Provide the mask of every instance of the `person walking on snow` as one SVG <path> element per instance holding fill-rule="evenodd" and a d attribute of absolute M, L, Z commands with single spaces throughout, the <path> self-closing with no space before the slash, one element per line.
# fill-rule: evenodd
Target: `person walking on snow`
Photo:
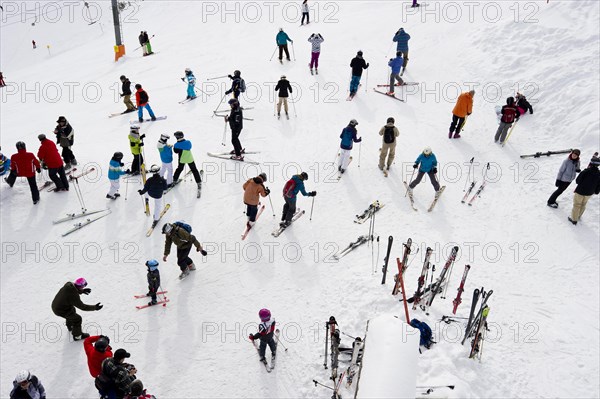
<path fill-rule="evenodd" d="M 187 95 L 186 99 L 194 99 L 196 98 L 195 89 L 196 79 L 192 72 L 190 68 L 186 68 L 185 71 L 185 77 L 180 79 L 183 81 L 187 80 L 188 84 L 187 89 Z"/>
<path fill-rule="evenodd" d="M 380 129 L 379 134 L 382 138 L 382 145 L 380 153 L 379 162 L 379 169 L 384 171 L 384 165 L 386 171 L 390 171 L 389 170 L 395 158 L 396 139 L 399 135 L 399 131 L 394 125 L 395 121 L 393 117 L 389 117 L 385 126 Z M 387 164 L 386 161 L 386 156 L 387 158 Z"/>
<path fill-rule="evenodd" d="M 6 85 L 4 79 L 3 73 L 1 71 L 0 74 L 0 87 L 5 87 Z"/>
<path fill-rule="evenodd" d="M 506 139 L 507 134 L 511 126 L 518 121 L 520 116 L 520 112 L 515 105 L 515 99 L 512 97 L 508 97 L 506 101 L 507 105 L 503 106 L 501 110 L 501 118 L 500 123 L 494 138 L 495 143 L 503 144 Z"/>
<path fill-rule="evenodd" d="M 473 98 L 475 94 L 475 90 L 471 90 L 471 91 L 460 94 L 458 98 L 455 106 L 452 112 L 453 113 L 452 120 L 449 131 L 449 138 L 460 138 L 460 132 L 466 120 L 467 116 L 471 115 L 472 111 L 473 103 Z"/>
<path fill-rule="evenodd" d="M 130 145 L 130 149 L 133 156 L 133 159 L 131 167 L 131 174 L 135 176 L 135 175 L 139 175 L 141 171 L 141 167 L 144 162 L 143 155 L 142 156 L 143 139 L 145 138 L 145 134 L 140 135 L 140 127 L 136 125 L 132 125 L 130 128 L 130 133 L 128 137 Z"/>
<path fill-rule="evenodd" d="M 581 172 L 580 165 L 580 149 L 574 149 L 562 163 L 557 176 L 555 184 L 557 188 L 552 194 L 547 201 L 547 206 L 554 208 L 558 208 L 557 198 L 564 192 L 575 178 L 577 173 Z"/>
<path fill-rule="evenodd" d="M 243 128 L 243 112 L 237 99 L 234 98 L 229 100 L 229 104 L 231 109 L 230 115 L 224 115 L 225 123 L 229 123 L 231 130 L 231 141 L 234 148 L 231 154 L 232 154 L 231 159 L 242 161 L 244 160 L 242 153 L 244 152 L 239 137 Z"/>
<path fill-rule="evenodd" d="M 167 143 L 170 137 L 166 134 L 162 134 L 157 144 L 157 148 L 161 159 L 161 166 L 159 174 L 165 178 L 168 186 L 172 186 L 173 180 L 173 167 L 172 163 L 173 159 L 173 146 Z"/>
<path fill-rule="evenodd" d="M 98 377 L 101 373 L 101 366 L 104 359 L 109 358 L 113 356 L 112 349 L 109 344 L 110 340 L 107 336 L 101 335 L 87 337 L 84 341 L 84 348 L 87 358 L 88 366 L 90 374 L 94 378 Z"/>
<path fill-rule="evenodd" d="M 600 192 L 600 171 L 598 168 L 600 164 L 600 158 L 596 156 L 593 156 L 589 165 L 586 169 L 582 171 L 576 179 L 577 187 L 576 187 L 573 199 L 573 206 L 571 214 L 568 219 L 572 224 L 576 225 L 585 211 L 588 200 L 595 194 L 598 195 Z"/>
<path fill-rule="evenodd" d="M 26 146 L 24 142 L 20 141 L 16 143 L 17 153 L 12 155 L 10 161 L 10 174 L 5 180 L 12 189 L 17 177 L 25 177 L 27 180 L 30 187 L 33 204 L 37 204 L 40 199 L 39 192 L 36 180 L 35 173 L 41 173 L 41 166 L 34 154 L 26 151 Z"/>
<path fill-rule="evenodd" d="M 54 191 L 56 192 L 69 190 L 69 183 L 65 173 L 63 161 L 54 143 L 46 138 L 46 134 L 39 134 L 38 138 L 41 144 L 37 156 L 43 166 L 45 164 L 48 169 L 50 179 L 55 183 L 56 187 Z"/>
<path fill-rule="evenodd" d="M 347 168 L 350 161 L 350 156 L 353 145 L 354 142 L 359 143 L 362 141 L 362 138 L 357 138 L 357 131 L 356 127 L 359 123 L 354 119 L 352 119 L 346 128 L 345 127 L 340 135 L 341 142 L 340 145 L 340 160 L 338 170 L 340 173 L 344 173 Z"/>
<path fill-rule="evenodd" d="M 184 132 L 178 131 L 173 134 L 177 140 L 172 150 L 178 155 L 178 164 L 173 177 L 174 183 L 178 181 L 181 173 L 186 165 L 188 166 L 192 173 L 199 190 L 201 187 L 201 183 L 202 183 L 200 174 L 195 164 L 193 156 L 191 152 L 192 143 L 184 138 Z"/>
<path fill-rule="evenodd" d="M 144 185 L 143 189 L 138 190 L 138 193 L 141 195 L 147 194 L 154 199 L 154 210 L 152 228 L 155 228 L 158 223 L 161 213 L 163 209 L 163 199 L 162 199 L 164 192 L 167 188 L 167 184 L 165 179 L 161 176 L 159 172 L 160 170 L 157 166 L 153 166 L 149 171 L 154 174 L 148 179 Z"/>
<path fill-rule="evenodd" d="M 303 0 L 303 2 L 301 6 L 302 14 L 301 25 L 304 25 L 304 21 L 306 17 L 306 22 L 307 26 L 310 22 L 309 13 L 309 7 L 307 3 L 308 0 Z"/>
<path fill-rule="evenodd" d="M 162 228 L 162 232 L 165 236 L 165 243 L 163 261 L 166 262 L 171 250 L 171 245 L 175 244 L 177 251 L 177 263 L 181 271 L 179 278 L 182 279 L 188 275 L 190 271 L 197 270 L 193 262 L 189 256 L 192 246 L 196 246 L 197 252 L 201 252 L 202 256 L 207 256 L 207 252 L 203 249 L 201 245 L 194 235 L 191 234 L 191 227 L 189 231 L 177 224 L 165 223 Z"/>
<path fill-rule="evenodd" d="M 78 164 L 73 153 L 71 149 L 74 143 L 74 130 L 64 116 L 59 116 L 57 121 L 57 125 L 53 133 L 56 134 L 56 143 L 62 147 L 62 155 L 65 165 L 65 171 Z"/>
<path fill-rule="evenodd" d="M 363 53 L 360 49 L 357 53 L 356 57 L 351 60 L 350 66 L 352 70 L 351 76 L 352 75 L 349 89 L 351 98 L 355 95 L 358 89 L 360 82 L 362 74 L 363 69 L 367 69 L 369 67 L 369 63 L 366 63 L 363 57 Z"/>
<path fill-rule="evenodd" d="M 258 327 L 258 332 L 255 334 L 250 334 L 249 338 L 253 343 L 256 339 L 260 339 L 259 350 L 259 360 L 264 363 L 266 363 L 265 355 L 266 353 L 266 347 L 270 346 L 272 363 L 276 357 L 276 351 L 277 345 L 274 339 L 275 328 L 276 324 L 275 320 L 271 316 L 271 312 L 267 309 L 261 309 L 259 312 L 259 317 L 261 321 Z"/>
<path fill-rule="evenodd" d="M 233 76 L 232 75 L 228 75 L 229 78 L 232 79 L 232 84 L 231 88 L 227 91 L 226 90 L 225 94 L 229 94 L 233 93 L 233 97 L 234 99 L 238 99 L 241 93 L 245 92 L 245 82 L 243 78 L 241 78 L 241 73 L 239 70 L 235 70 Z"/>
<path fill-rule="evenodd" d="M 143 89 L 141 84 L 135 84 L 136 92 L 136 103 L 138 110 L 138 120 L 140 123 L 144 122 L 143 113 L 144 107 L 148 112 L 152 121 L 156 120 L 155 114 L 149 104 L 149 97 L 146 91 Z"/>
<path fill-rule="evenodd" d="M 324 42 L 324 39 L 320 33 L 314 33 L 307 39 L 311 44 L 311 60 L 309 66 L 312 74 L 313 70 L 313 65 L 317 74 L 318 74 L 318 62 L 320 54 L 321 47 L 321 43 Z"/>
<path fill-rule="evenodd" d="M 281 64 L 282 62 L 283 52 L 285 51 L 287 61 L 291 61 L 290 58 L 287 42 L 290 41 L 293 45 L 293 40 L 284 32 L 283 28 L 280 28 L 278 33 L 276 36 L 276 42 L 279 49 L 279 60 Z"/>
<path fill-rule="evenodd" d="M 132 91 L 131 90 L 131 83 L 129 79 L 125 75 L 121 75 L 120 80 L 122 83 L 122 90 L 121 97 L 123 97 L 123 101 L 126 106 L 126 110 L 122 113 L 127 113 L 135 111 L 136 109 L 131 100 Z"/>
<path fill-rule="evenodd" d="M 129 170 L 125 171 L 121 168 L 125 165 L 122 162 L 123 156 L 123 152 L 115 152 L 109 163 L 108 176 L 110 183 L 110 187 L 109 191 L 106 196 L 107 200 L 108 199 L 116 200 L 120 195 L 118 191 L 120 187 L 120 177 L 125 174 L 129 174 L 131 172 Z"/>
<path fill-rule="evenodd" d="M 13 382 L 13 388 L 9 395 L 10 399 L 46 399 L 46 394 L 45 389 L 40 380 L 36 376 L 31 374 L 28 370 L 23 370 L 18 373 Z"/>
<path fill-rule="evenodd" d="M 296 211 L 296 206 L 297 196 L 299 192 L 304 196 L 313 197 L 318 193 L 314 191 L 307 193 L 305 190 L 304 181 L 308 180 L 308 175 L 306 172 L 302 172 L 298 175 L 294 175 L 285 185 L 283 191 L 283 195 L 285 203 L 284 206 L 280 226 L 285 227 L 289 226 Z"/>
<path fill-rule="evenodd" d="M 396 58 L 390 60 L 387 65 L 391 67 L 391 72 L 389 82 L 389 90 L 386 94 L 391 96 L 395 96 L 394 95 L 395 84 L 397 80 L 399 86 L 404 85 L 404 81 L 400 76 L 400 70 L 403 64 L 402 53 L 397 51 Z"/>
<path fill-rule="evenodd" d="M 158 269 L 159 264 L 157 260 L 153 259 L 152 260 L 148 260 L 145 264 L 148 270 L 147 274 L 148 290 L 147 296 L 151 296 L 151 301 L 147 304 L 151 306 L 157 304 L 157 293 L 159 289 L 161 284 L 160 277 L 160 273 Z"/>
<path fill-rule="evenodd" d="M 279 100 L 277 104 L 277 116 L 280 117 L 280 112 L 282 103 L 283 103 L 286 116 L 289 120 L 288 107 L 288 98 L 289 94 L 293 92 L 292 88 L 290 84 L 285 75 L 282 75 L 276 86 L 274 90 L 279 92 L 278 94 Z"/>
<path fill-rule="evenodd" d="M 33 49 L 36 49 L 37 45 L 36 47 L 36 43 L 35 40 L 32 40 L 32 43 Z"/>
<path fill-rule="evenodd" d="M 87 338 L 91 335 L 82 332 L 82 320 L 81 316 L 77 314 L 76 309 L 77 308 L 83 311 L 98 311 L 102 309 L 103 305 L 99 302 L 94 305 L 88 305 L 83 303 L 79 296 L 83 294 L 88 295 L 92 292 L 90 288 L 86 288 L 88 282 L 83 278 L 79 278 L 74 282 L 67 282 L 58 292 L 54 298 L 51 306 L 54 314 L 58 316 L 66 319 L 66 326 L 71 333 L 75 341 Z"/>
<path fill-rule="evenodd" d="M 403 68 L 402 75 L 406 68 L 409 59 L 408 56 L 409 47 L 408 46 L 408 41 L 410 40 L 411 36 L 401 27 L 396 33 L 393 38 L 393 42 L 397 42 L 396 53 L 400 52 L 403 57 L 403 62 L 402 66 Z"/>
<path fill-rule="evenodd" d="M 267 181 L 267 177 L 266 173 L 262 173 L 258 176 L 247 180 L 243 185 L 244 195 L 243 199 L 244 203 L 247 207 L 246 212 L 248 219 L 247 226 L 252 227 L 255 223 L 258 210 L 258 206 L 260 203 L 260 196 L 265 197 L 270 194 L 270 190 L 263 185 Z"/>
<path fill-rule="evenodd" d="M 415 169 L 419 168 L 417 176 L 409 185 L 409 189 L 414 189 L 414 187 L 420 183 L 424 175 L 427 173 L 433 186 L 436 193 L 440 188 L 439 184 L 436 177 L 437 171 L 437 160 L 430 147 L 426 147 L 421 154 L 417 158 L 413 167 Z"/>

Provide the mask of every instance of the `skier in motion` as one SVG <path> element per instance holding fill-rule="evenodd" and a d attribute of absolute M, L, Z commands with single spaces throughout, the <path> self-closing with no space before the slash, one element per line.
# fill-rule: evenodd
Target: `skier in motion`
<path fill-rule="evenodd" d="M 199 190 L 201 189 L 202 180 L 199 172 L 195 164 L 193 156 L 191 152 L 192 143 L 184 138 L 184 132 L 178 131 L 173 134 L 177 140 L 177 141 L 173 147 L 173 151 L 178 155 L 178 164 L 173 177 L 173 184 L 177 183 L 180 175 L 183 171 L 186 164 L 189 168 L 191 170 Z"/>
<path fill-rule="evenodd" d="M 233 76 L 232 75 L 228 75 L 228 77 L 232 80 L 232 84 L 230 89 L 225 92 L 225 94 L 229 94 L 233 93 L 233 97 L 234 99 L 238 99 L 241 93 L 245 92 L 245 84 L 244 79 L 241 78 L 241 73 L 239 70 L 235 70 Z"/>
<path fill-rule="evenodd" d="M 410 190 L 414 189 L 414 187 L 420 183 L 424 175 L 427 173 L 434 188 L 437 193 L 440 187 L 436 177 L 437 171 L 437 160 L 430 147 L 426 147 L 421 154 L 417 158 L 413 167 L 415 169 L 419 168 L 417 176 L 410 184 L 409 187 Z"/>
<path fill-rule="evenodd" d="M 284 51 L 286 56 L 287 61 L 291 61 L 287 43 L 288 41 L 292 43 L 293 45 L 293 40 L 284 32 L 283 28 L 280 28 L 278 33 L 276 36 L 276 41 L 279 51 L 279 59 L 280 63 L 283 63 L 282 59 L 283 55 Z"/>
<path fill-rule="evenodd" d="M 395 120 L 393 117 L 388 117 L 386 123 L 386 125 L 381 128 L 378 135 L 382 136 L 382 145 L 379 160 L 379 169 L 383 171 L 385 165 L 385 171 L 388 172 L 395 158 L 396 139 L 399 135 L 399 130 L 394 126 Z M 386 161 L 386 156 L 387 158 L 387 164 Z"/>
<path fill-rule="evenodd" d="M 291 221 L 296 211 L 296 204 L 297 196 L 299 192 L 304 196 L 313 197 L 318 193 L 314 191 L 306 193 L 304 181 L 308 180 L 308 175 L 305 171 L 301 173 L 292 177 L 285 185 L 283 190 L 284 204 L 280 227 L 288 227 L 291 223 Z"/>
<path fill-rule="evenodd" d="M 313 67 L 314 65 L 314 70 L 318 75 L 318 62 L 320 54 L 321 47 L 321 43 L 324 42 L 324 39 L 320 33 L 314 33 L 307 39 L 311 44 L 311 60 L 309 66 L 312 75 L 313 72 Z"/>
<path fill-rule="evenodd" d="M 289 120 L 288 105 L 288 97 L 293 91 L 291 86 L 285 75 L 281 75 L 281 77 L 276 86 L 274 90 L 279 92 L 278 94 L 279 100 L 277 104 L 277 114 L 278 118 L 280 117 L 281 105 L 283 103 L 286 116 Z"/>
<path fill-rule="evenodd" d="M 247 207 L 246 214 L 248 218 L 247 227 L 252 227 L 256 222 L 256 218 L 260 201 L 260 196 L 265 197 L 270 194 L 270 190 L 263 185 L 267 180 L 267 175 L 263 171 L 259 176 L 249 179 L 243 184 L 244 196 L 244 203 Z"/>
<path fill-rule="evenodd" d="M 259 352 L 259 360 L 264 363 L 266 362 L 265 356 L 267 344 L 271 351 L 271 357 L 272 363 L 275 359 L 277 346 L 274 337 L 276 321 L 271 316 L 271 312 L 267 309 L 261 309 L 259 312 L 259 317 L 261 321 L 258 327 L 258 332 L 255 334 L 250 334 L 249 338 L 253 343 L 255 339 L 260 339 Z"/>
<path fill-rule="evenodd" d="M 352 75 L 349 89 L 351 99 L 355 95 L 358 89 L 362 75 L 363 69 L 367 69 L 369 67 L 369 63 L 366 63 L 363 57 L 363 53 L 361 49 L 357 53 L 356 57 L 351 60 L 350 66 L 352 70 Z"/>

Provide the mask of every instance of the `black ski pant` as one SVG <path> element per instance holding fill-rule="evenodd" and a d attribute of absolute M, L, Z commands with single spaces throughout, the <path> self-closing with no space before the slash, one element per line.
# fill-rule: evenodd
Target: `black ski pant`
<path fill-rule="evenodd" d="M 296 198 L 288 198 L 284 197 L 285 203 L 283 208 L 283 212 L 281 220 L 291 222 L 292 219 L 296 211 Z"/>
<path fill-rule="evenodd" d="M 435 174 L 432 170 L 427 173 L 434 188 L 436 192 L 438 191 L 440 187 Z M 422 179 L 425 174 L 425 172 L 421 171 L 419 171 L 416 178 L 413 181 L 409 186 L 412 189 L 421 182 Z"/>
<path fill-rule="evenodd" d="M 459 134 L 462 128 L 465 118 L 462 118 L 457 116 L 453 114 L 452 119 L 451 126 L 450 124 L 449 134 L 455 133 L 457 135 Z"/>
<path fill-rule="evenodd" d="M 79 337 L 82 333 L 82 317 L 76 313 L 75 308 L 67 312 L 58 312 L 53 309 L 53 312 L 58 316 L 66 319 L 66 325 L 68 330 L 72 332 L 73 337 Z"/>
<path fill-rule="evenodd" d="M 556 203 L 557 198 L 568 188 L 571 183 L 572 182 L 568 182 L 557 180 L 556 179 L 556 184 L 555 184 L 557 188 L 552 194 L 546 203 L 551 204 Z"/>
<path fill-rule="evenodd" d="M 69 188 L 69 185 L 63 165 L 59 168 L 50 168 L 48 172 L 49 172 L 49 176 L 51 180 L 55 183 L 57 189 Z"/>
<path fill-rule="evenodd" d="M 192 162 L 187 164 L 183 163 L 179 163 L 177 167 L 173 176 L 173 181 L 175 184 L 178 180 L 186 164 L 190 169 L 194 177 L 196 183 L 201 183 L 201 177 L 199 172 L 195 164 L 195 162 Z"/>
<path fill-rule="evenodd" d="M 305 17 L 306 19 L 307 25 L 310 22 L 309 17 L 309 13 L 307 12 L 303 12 L 302 15 L 301 25 L 305 24 L 304 23 Z"/>
<path fill-rule="evenodd" d="M 278 45 L 279 49 L 279 59 L 281 62 L 283 53 L 285 50 L 286 57 L 289 62 L 290 58 L 290 57 L 287 44 L 283 44 L 285 45 Z"/>
<path fill-rule="evenodd" d="M 33 177 L 27 177 L 28 182 L 30 187 L 32 198 L 33 201 L 35 202 L 39 201 L 40 197 L 38 188 L 35 176 L 31 176 Z M 14 173 L 11 169 L 11 171 L 6 179 L 6 180 L 10 187 L 13 187 L 17 177 L 18 177 L 16 173 Z"/>
<path fill-rule="evenodd" d="M 247 215 L 250 222 L 254 222 L 256 220 L 256 216 L 258 211 L 258 205 L 254 205 L 246 204 L 247 208 L 246 215 Z"/>
<path fill-rule="evenodd" d="M 276 343 L 273 337 L 273 334 L 269 334 L 266 338 L 262 338 L 260 339 L 259 350 L 259 355 L 261 359 L 265 357 L 266 349 L 267 345 L 268 345 L 271 351 L 273 357 L 276 353 Z"/>
<path fill-rule="evenodd" d="M 190 250 L 191 252 L 192 246 L 184 248 L 177 247 L 177 263 L 180 268 L 182 272 L 186 270 L 187 269 L 189 265 L 193 263 L 192 259 L 189 256 Z"/>
<path fill-rule="evenodd" d="M 65 164 L 70 164 L 75 158 L 74 154 L 73 153 L 70 148 L 71 147 L 62 147 L 62 157 Z"/>
<path fill-rule="evenodd" d="M 144 161 L 142 154 L 141 153 L 139 154 L 133 154 L 133 161 L 130 169 L 132 174 L 136 174 L 140 173 L 141 169 L 141 166 Z"/>
<path fill-rule="evenodd" d="M 242 128 L 235 128 L 237 129 L 232 129 L 232 136 L 231 141 L 234 148 L 235 154 L 237 156 L 241 156 L 242 145 L 239 139 L 239 134 L 240 136 Z"/>

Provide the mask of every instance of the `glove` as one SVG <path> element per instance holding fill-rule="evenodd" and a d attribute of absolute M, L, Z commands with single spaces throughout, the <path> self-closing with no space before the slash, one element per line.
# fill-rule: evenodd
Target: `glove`
<path fill-rule="evenodd" d="M 163 261 L 166 262 L 167 260 L 167 255 L 164 255 L 163 257 Z"/>
<path fill-rule="evenodd" d="M 120 97 L 123 97 L 124 95 L 125 94 L 120 94 Z"/>
<path fill-rule="evenodd" d="M 533 110 L 530 110 L 530 114 L 533 114 Z"/>
<path fill-rule="evenodd" d="M 95 305 L 95 309 L 97 310 L 101 310 L 103 307 L 104 306 L 100 303 L 98 303 Z"/>
<path fill-rule="evenodd" d="M 200 253 L 203 255 L 201 256 L 207 256 L 207 251 L 206 251 L 202 249 L 201 251 L 200 249 Z"/>
<path fill-rule="evenodd" d="M 91 289 L 90 288 L 86 288 L 82 290 L 82 293 L 86 295 L 89 295 L 91 293 Z"/>
<path fill-rule="evenodd" d="M 270 193 L 271 192 L 269 188 L 265 188 L 265 194 L 268 196 Z"/>
<path fill-rule="evenodd" d="M 310 191 L 308 196 L 314 197 L 318 194 L 317 193 L 316 191 L 312 191 L 311 193 Z"/>
<path fill-rule="evenodd" d="M 143 140 L 146 136 L 147 135 L 143 134 L 140 136 L 140 140 Z"/>
<path fill-rule="evenodd" d="M 145 143 L 141 142 L 137 145 L 140 147 L 144 146 L 144 144 Z"/>
<path fill-rule="evenodd" d="M 225 94 L 229 94 L 233 91 L 231 90 L 229 90 L 225 92 Z"/>
<path fill-rule="evenodd" d="M 417 169 L 418 168 L 418 164 L 414 164 L 413 167 L 413 169 Z"/>
<path fill-rule="evenodd" d="M 130 168 L 129 170 L 128 168 L 125 172 L 125 174 L 131 174 Z"/>
<path fill-rule="evenodd" d="M 560 187 L 560 182 L 561 182 L 558 178 L 555 182 L 555 187 Z"/>
<path fill-rule="evenodd" d="M 472 113 L 467 113 L 467 116 L 470 116 L 471 114 Z"/>
<path fill-rule="evenodd" d="M 137 190 L 140 195 L 143 195 L 143 191 L 140 189 L 141 190 Z"/>
<path fill-rule="evenodd" d="M 293 43 L 293 40 L 290 39 L 290 42 Z"/>
<path fill-rule="evenodd" d="M 357 142 L 361 142 L 362 141 L 362 137 L 360 138 L 359 139 L 358 137 Z"/>
<path fill-rule="evenodd" d="M 368 68 L 370 64 L 368 62 L 366 65 L 367 69 Z"/>
<path fill-rule="evenodd" d="M 181 78 L 182 82 L 186 81 L 185 80 L 185 78 Z"/>
<path fill-rule="evenodd" d="M 235 78 L 231 75 L 229 75 L 227 76 L 231 79 L 233 79 Z"/>
<path fill-rule="evenodd" d="M 250 341 L 254 341 L 254 337 L 251 333 L 249 336 Z"/>
<path fill-rule="evenodd" d="M 581 172 L 581 169 L 576 169 L 576 172 L 579 173 Z"/>
<path fill-rule="evenodd" d="M 436 174 L 437 174 L 438 171 L 436 167 L 435 166 L 432 170 L 433 173 Z"/>
<path fill-rule="evenodd" d="M 39 173 L 41 173 L 41 169 L 40 168 L 36 168 L 36 172 Z"/>

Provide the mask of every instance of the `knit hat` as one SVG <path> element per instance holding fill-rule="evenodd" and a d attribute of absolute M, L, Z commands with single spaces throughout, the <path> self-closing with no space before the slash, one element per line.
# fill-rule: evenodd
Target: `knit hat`
<path fill-rule="evenodd" d="M 306 172 L 302 172 L 300 175 L 303 180 L 304 181 L 308 180 L 308 174 Z"/>
<path fill-rule="evenodd" d="M 42 133 L 43 134 L 39 134 L 38 137 L 39 140 L 42 141 L 46 139 L 46 135 Z"/>
<path fill-rule="evenodd" d="M 123 359 L 128 358 L 132 355 L 125 350 L 123 349 L 118 349 L 114 352 L 114 356 L 115 360 L 119 360 Z"/>
<path fill-rule="evenodd" d="M 159 141 L 161 143 L 166 144 L 166 143 L 170 137 L 170 136 L 165 134 L 161 134 Z"/>
<path fill-rule="evenodd" d="M 261 177 L 264 183 L 265 182 L 267 181 L 267 177 L 266 173 L 262 172 L 264 173 L 259 174 L 259 177 Z"/>
<path fill-rule="evenodd" d="M 180 139 L 184 137 L 184 133 L 181 131 L 176 131 L 174 134 L 175 138 Z"/>
<path fill-rule="evenodd" d="M 590 165 L 595 166 L 597 166 L 596 167 L 600 165 L 600 158 L 598 156 L 594 156 L 591 158 Z"/>

